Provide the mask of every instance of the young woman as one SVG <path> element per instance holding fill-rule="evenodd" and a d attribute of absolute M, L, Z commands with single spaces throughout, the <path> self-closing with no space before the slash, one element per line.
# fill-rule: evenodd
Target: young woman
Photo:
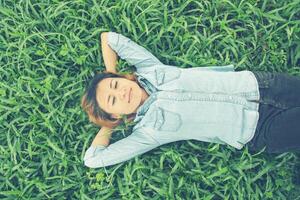
<path fill-rule="evenodd" d="M 101 34 L 101 42 L 106 72 L 95 75 L 88 86 L 82 100 L 82 107 L 87 113 L 90 120 L 102 127 L 84 156 L 84 162 L 86 166 L 93 168 L 108 166 L 123 162 L 153 149 L 161 145 L 175 141 L 192 139 L 200 141 L 227 144 L 240 150 L 247 145 L 250 151 L 258 151 L 263 149 L 269 153 L 280 153 L 288 151 L 300 151 L 300 78 L 286 74 L 280 73 L 241 71 L 234 71 L 234 65 L 190 68 L 182 68 L 163 64 L 147 50 L 123 35 L 113 32 L 106 32 Z M 127 137 L 109 145 L 109 141 L 114 127 L 121 123 L 124 115 L 136 123 L 131 134 Z M 136 73 L 127 76 L 116 74 L 117 55 L 136 67 Z"/>

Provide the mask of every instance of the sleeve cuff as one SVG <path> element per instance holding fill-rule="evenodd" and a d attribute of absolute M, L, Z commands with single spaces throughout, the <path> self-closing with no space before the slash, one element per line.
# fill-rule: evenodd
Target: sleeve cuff
<path fill-rule="evenodd" d="M 108 43 L 113 50 L 115 50 L 118 54 L 117 50 L 117 48 L 119 41 L 119 34 L 115 32 L 108 32 Z"/>
<path fill-rule="evenodd" d="M 99 151 L 101 151 L 105 149 L 107 147 L 102 145 L 93 146 L 91 145 L 87 150 L 85 154 L 84 159 L 85 160 L 92 157 Z"/>

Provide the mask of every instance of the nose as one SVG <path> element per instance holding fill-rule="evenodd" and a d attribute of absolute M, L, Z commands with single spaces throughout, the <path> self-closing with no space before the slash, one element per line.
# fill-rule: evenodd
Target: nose
<path fill-rule="evenodd" d="M 117 94 L 117 95 L 120 99 L 121 100 L 126 100 L 126 96 L 127 92 L 128 91 L 126 87 L 122 87 L 124 88 L 120 88 L 117 92 L 116 90 Z"/>

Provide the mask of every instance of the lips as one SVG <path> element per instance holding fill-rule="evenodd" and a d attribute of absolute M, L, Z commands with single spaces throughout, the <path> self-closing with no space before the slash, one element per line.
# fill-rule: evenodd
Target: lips
<path fill-rule="evenodd" d="M 130 101 L 131 89 L 130 87 L 128 94 L 128 104 Z"/>

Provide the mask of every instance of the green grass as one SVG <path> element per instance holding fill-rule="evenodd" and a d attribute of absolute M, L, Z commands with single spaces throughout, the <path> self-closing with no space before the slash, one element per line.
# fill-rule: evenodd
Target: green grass
<path fill-rule="evenodd" d="M 83 156 L 99 128 L 89 123 L 86 114 L 80 109 L 80 99 L 87 81 L 97 71 L 105 69 L 100 49 L 99 36 L 102 31 L 115 31 L 128 37 L 147 48 L 163 63 L 183 67 L 233 64 L 237 66 L 236 70 L 251 70 L 277 72 L 285 72 L 300 77 L 300 0 L 246 0 L 242 1 L 232 0 L 172 0 L 160 1 L 156 0 L 114 1 L 79 0 L 69 1 L 50 0 L 28 1 L 0 0 L 0 144 L 0 199 L 206 199 L 289 199 L 300 200 L 300 186 L 296 184 L 296 177 L 300 178 L 300 166 L 299 155 L 291 152 L 280 155 L 269 155 L 263 152 L 256 154 L 249 154 L 246 147 L 240 151 L 226 145 L 211 144 L 193 140 L 167 144 L 121 164 L 106 168 L 90 169 L 83 165 Z M 130 133 L 130 129 L 124 128 L 113 135 L 112 143 Z M 118 67 L 120 71 L 128 71 L 132 69 L 125 61 L 120 61 Z"/>

